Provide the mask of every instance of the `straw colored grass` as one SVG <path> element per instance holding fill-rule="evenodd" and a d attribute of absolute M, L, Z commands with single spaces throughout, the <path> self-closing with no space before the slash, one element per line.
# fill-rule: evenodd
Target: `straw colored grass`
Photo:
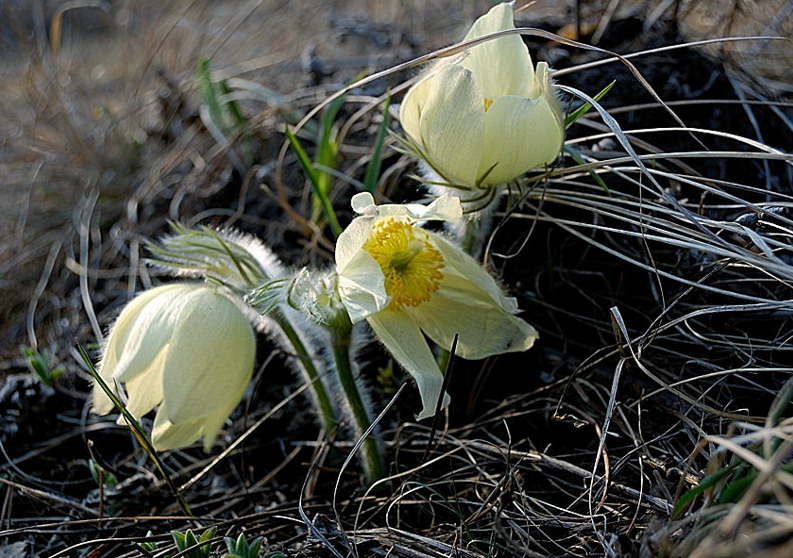
<path fill-rule="evenodd" d="M 397 98 L 417 64 L 397 65 L 425 54 L 440 56 L 482 4 L 434 5 L 376 3 L 358 20 L 359 3 L 258 2 L 231 11 L 225 3 L 147 4 L 110 24 L 109 34 L 79 41 L 65 14 L 60 49 L 27 45 L 28 61 L 3 70 L 17 74 L 0 106 L 9 132 L 0 160 L 9 223 L 0 245 L 3 297 L 2 395 L 0 548 L 25 555 L 145 556 L 138 543 L 157 542 L 156 556 L 176 553 L 168 531 L 218 529 L 212 548 L 220 553 L 222 536 L 265 537 L 265 551 L 297 556 L 785 556 L 791 533 L 790 399 L 793 271 L 792 106 L 778 90 L 754 88 L 693 48 L 662 49 L 639 39 L 678 43 L 671 11 L 653 12 L 653 26 L 609 48 L 632 55 L 627 61 L 543 32 L 524 33 L 533 51 L 555 59 L 564 102 L 577 107 L 616 77 L 615 88 L 569 130 L 566 153 L 555 165 L 512 185 L 511 201 L 500 208 L 485 257 L 542 335 L 533 351 L 477 363 L 454 361 L 449 382 L 454 405 L 432 425 L 412 422 L 415 393 L 390 390 L 400 378 L 372 342 L 361 351 L 380 372 L 371 395 L 383 405 L 397 399 L 380 423 L 389 458 L 389 477 L 365 490 L 355 460 L 344 462 L 353 446 L 316 426 L 279 353 L 263 344 L 252 387 L 214 455 L 191 449 L 163 454 L 165 465 L 196 516 L 186 517 L 124 428 L 88 413 L 87 377 L 74 348 L 75 341 L 93 348 L 123 302 L 160 279 L 143 264 L 145 241 L 167 231 L 167 221 L 235 227 L 259 235 L 292 264 L 323 263 L 333 250 L 328 230 L 312 221 L 309 188 L 281 132 L 287 124 L 311 147 L 313 110 L 365 72 L 381 79 L 355 82 L 338 116 L 340 155 L 332 197 L 341 218 L 348 218 L 347 201 L 363 175 L 388 89 Z M 213 78 L 227 80 L 247 119 L 238 137 L 219 138 L 196 93 L 195 69 L 200 56 L 210 57 Z M 397 152 L 389 139 L 378 189 L 381 199 L 412 200 L 424 197 L 411 160 Z M 68 369 L 53 390 L 29 379 L 17 347 L 24 342 Z M 604 2 L 595 20 L 613 30 L 624 20 Z M 545 28 L 558 32 L 568 19 L 546 19 Z M 246 163 L 241 137 L 253 148 L 254 158 Z"/>

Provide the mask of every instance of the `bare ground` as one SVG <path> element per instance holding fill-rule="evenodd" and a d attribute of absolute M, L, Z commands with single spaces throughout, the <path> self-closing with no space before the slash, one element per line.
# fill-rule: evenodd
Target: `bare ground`
<path fill-rule="evenodd" d="M 168 453 L 165 461 L 196 516 L 187 519 L 125 430 L 87 413 L 87 377 L 74 343 L 94 348 L 118 308 L 137 290 L 160 280 L 144 267 L 142 241 L 167 231 L 167 220 L 232 226 L 261 235 L 292 265 L 326 262 L 330 252 L 323 233 L 307 226 L 304 178 L 283 147 L 282 129 L 364 72 L 382 69 L 453 42 L 488 2 L 263 2 L 137 4 L 77 23 L 86 7 L 65 12 L 58 50 L 40 40 L 44 29 L 58 30 L 57 18 L 20 20 L 14 30 L 32 29 L 32 40 L 3 43 L 17 59 L 3 66 L 1 181 L 4 229 L 0 250 L 2 301 L 2 433 L 4 502 L 0 516 L 0 550 L 16 556 L 145 556 L 137 544 L 145 539 L 173 554 L 169 530 L 216 526 L 220 535 L 266 536 L 266 550 L 293 556 L 344 556 L 351 548 L 363 556 L 785 555 L 791 530 L 787 457 L 768 448 L 789 443 L 790 309 L 791 172 L 783 157 L 717 156 L 706 152 L 753 151 L 730 133 L 791 153 L 788 65 L 764 50 L 747 56 L 717 47 L 650 53 L 633 61 L 641 75 L 689 127 L 717 130 L 718 136 L 675 132 L 635 133 L 636 148 L 648 153 L 697 152 L 697 157 L 658 158 L 667 197 L 650 195 L 618 172 L 603 173 L 603 185 L 575 173 L 546 181 L 542 197 L 532 193 L 493 238 L 493 264 L 543 337 L 541 345 L 525 355 L 456 366 L 451 387 L 455 405 L 436 430 L 410 422 L 414 395 L 382 425 L 394 477 L 364 496 L 355 465 L 339 470 L 350 444 L 326 439 L 306 410 L 280 355 L 262 361 L 254 385 L 217 451 L 247 431 L 246 441 L 219 459 L 194 450 Z M 748 17 L 743 2 L 680 3 L 678 12 L 637 2 L 583 4 L 578 26 L 573 2 L 554 13 L 536 5 L 534 25 L 623 53 L 698 39 L 754 21 L 776 35 L 780 10 Z M 216 76 L 254 83 L 243 103 L 257 157 L 241 167 L 200 122 L 194 79 L 197 60 L 209 56 Z M 618 84 L 603 101 L 624 129 L 678 127 L 624 63 L 559 75 L 558 82 L 594 94 L 615 78 Z M 368 153 L 380 113 L 376 99 L 411 75 L 407 72 L 356 90 L 343 111 L 343 172 L 355 177 Z M 570 130 L 570 142 L 595 160 L 623 154 L 595 115 Z M 718 234 L 732 251 L 670 243 L 677 229 L 696 240 L 699 230 L 668 209 L 671 202 L 725 227 Z M 532 52 L 562 70 L 603 57 L 541 37 L 528 37 Z M 409 160 L 390 152 L 380 190 L 396 200 L 418 196 Z M 34 380 L 18 347 L 28 344 L 66 373 L 51 389 Z M 681 496 L 721 469 L 729 471 L 688 508 L 672 513 Z M 737 474 L 753 454 L 766 460 L 762 475 Z M 92 475 L 92 463 L 117 476 L 118 485 Z M 660 240 L 638 225 L 644 220 L 665 230 Z M 351 192 L 340 182 L 337 205 L 342 211 Z M 389 384 L 373 382 L 374 393 L 386 400 Z M 762 263 L 765 238 L 778 258 Z M 377 346 L 370 346 L 372 362 L 386 365 Z"/>

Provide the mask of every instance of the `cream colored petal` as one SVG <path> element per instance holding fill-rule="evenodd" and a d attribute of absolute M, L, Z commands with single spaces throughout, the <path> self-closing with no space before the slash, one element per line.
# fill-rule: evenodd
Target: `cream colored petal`
<path fill-rule="evenodd" d="M 420 107 L 419 124 L 419 134 L 428 163 L 440 174 L 452 183 L 471 186 L 476 182 L 482 145 L 484 126 L 484 97 L 478 88 L 472 73 L 456 64 L 443 64 L 426 84 L 428 88 L 424 104 Z"/>
<path fill-rule="evenodd" d="M 551 96 L 543 95 L 535 99 L 513 96 L 506 96 L 496 99 L 485 116 L 485 132 L 480 174 L 493 167 L 485 182 L 493 185 L 503 183 L 513 179 L 529 170 L 552 162 L 559 154 L 564 136 L 563 123 L 558 120 L 558 113 L 551 104 L 557 101 Z"/>
<path fill-rule="evenodd" d="M 443 376 L 418 326 L 402 311 L 387 310 L 370 317 L 368 321 L 375 334 L 386 347 L 395 359 L 415 380 L 421 397 L 423 407 L 421 412 L 417 415 L 417 420 L 433 416 L 440 396 L 443 382 Z M 444 395 L 444 408 L 448 403 L 449 399 L 448 395 Z"/>
<path fill-rule="evenodd" d="M 166 419 L 162 407 L 157 413 L 153 426 L 151 436 L 153 445 L 157 451 L 162 451 L 183 448 L 192 445 L 201 435 L 201 421 L 197 420 L 175 425 Z"/>
<path fill-rule="evenodd" d="M 387 204 L 375 205 L 373 196 L 367 192 L 361 192 L 352 197 L 352 204 L 353 210 L 364 217 L 374 218 L 373 224 L 378 223 L 377 218 L 385 218 L 389 217 L 404 218 L 409 222 L 432 220 L 438 220 L 452 222 L 459 220 L 462 216 L 462 206 L 458 197 L 450 194 L 443 194 L 428 204 L 413 203 L 409 204 Z"/>
<path fill-rule="evenodd" d="M 229 405 L 236 405 L 252 374 L 255 352 L 255 339 L 252 327 L 244 314 L 232 300 L 210 287 L 205 287 L 193 293 L 185 303 L 185 310 L 180 317 L 180 323 L 172 340 L 164 364 L 163 389 L 163 399 L 167 413 L 164 417 L 176 425 L 213 414 L 220 408 Z"/>
<path fill-rule="evenodd" d="M 483 291 L 491 299 L 510 313 L 516 313 L 518 309 L 514 298 L 505 296 L 493 277 L 472 257 L 461 249 L 458 245 L 449 241 L 443 236 L 433 232 L 427 231 L 434 245 L 441 253 L 445 266 L 443 270 L 444 275 L 455 275 L 465 279 L 474 285 L 476 289 Z"/>
<path fill-rule="evenodd" d="M 95 382 L 92 389 L 92 411 L 99 415 L 104 415 L 109 413 L 114 410 L 115 407 L 111 399 L 107 396 L 102 388 Z M 103 375 L 103 379 L 108 386 L 116 392 L 115 383 L 111 375 L 109 379 L 106 379 Z"/>
<path fill-rule="evenodd" d="M 372 217 L 357 217 L 342 232 L 339 236 L 336 242 L 335 255 L 335 261 L 337 270 L 344 270 L 349 263 L 361 251 L 371 232 L 373 221 Z"/>
<path fill-rule="evenodd" d="M 152 439 L 155 449 L 162 451 L 182 448 L 190 446 L 200 438 L 203 438 L 204 451 L 209 452 L 218 434 L 236 405 L 223 407 L 216 413 L 197 419 L 177 424 L 172 423 L 167 419 L 168 411 L 165 406 L 161 407 L 156 416 L 152 430 Z"/>
<path fill-rule="evenodd" d="M 410 310 L 412 316 L 432 340 L 443 348 L 450 348 L 455 333 L 460 335 L 457 352 L 461 357 L 475 359 L 504 352 L 527 350 L 537 337 L 536 329 L 514 315 L 518 310 L 515 298 L 505 296 L 493 277 L 469 255 L 440 235 L 428 232 L 433 243 L 444 259 L 443 280 L 428 302 Z"/>
<path fill-rule="evenodd" d="M 439 289 L 428 302 L 410 310 L 410 315 L 414 318 L 421 329 L 439 346 L 447 349 L 451 347 L 455 333 L 459 336 L 456 351 L 457 355 L 467 359 L 479 359 L 508 352 L 524 351 L 532 346 L 537 337 L 537 331 L 522 319 L 508 312 L 485 292 L 463 277 L 452 275 L 444 278 Z"/>
<path fill-rule="evenodd" d="M 94 384 L 92 391 L 92 411 L 99 415 L 105 415 L 111 412 L 115 407 L 112 401 L 97 384 Z M 112 381 L 107 385 L 113 388 L 113 383 Z"/>
<path fill-rule="evenodd" d="M 366 216 L 377 216 L 377 207 L 373 195 L 369 192 L 359 192 L 352 197 L 351 202 L 351 206 L 354 212 Z"/>
<path fill-rule="evenodd" d="M 532 62 L 527 48 L 519 34 L 512 34 L 471 47 L 467 56 L 459 63 L 472 71 L 484 97 L 493 100 L 504 95 L 529 95 L 534 81 Z M 503 3 L 495 6 L 486 14 L 480 17 L 473 25 L 464 39 L 469 40 L 500 31 L 515 28 L 512 4 Z"/>
<path fill-rule="evenodd" d="M 163 401 L 163 367 L 167 350 L 167 346 L 151 362 L 146 371 L 125 383 L 128 399 L 126 403 L 126 408 L 135 418 L 139 419 Z"/>
<path fill-rule="evenodd" d="M 458 221 L 462 216 L 462 207 L 459 197 L 449 194 L 444 194 L 437 198 L 427 205 L 421 204 L 384 204 L 376 206 L 378 218 L 385 218 L 392 217 L 399 218 L 405 218 L 409 222 L 436 220 L 450 222 Z"/>
<path fill-rule="evenodd" d="M 388 306 L 390 299 L 385 290 L 385 279 L 379 264 L 366 252 L 362 249 L 341 269 L 337 270 L 338 276 L 338 291 L 352 323 L 356 323 L 379 311 L 383 310 Z"/>
<path fill-rule="evenodd" d="M 209 452 L 216 438 L 234 409 L 234 407 L 231 408 L 207 417 L 203 419 L 203 423 L 201 429 L 201 436 L 203 439 L 203 448 L 205 452 Z M 241 399 L 243 394 L 239 394 Z"/>
<path fill-rule="evenodd" d="M 129 366 L 130 360 L 122 358 L 132 350 L 138 350 L 141 340 L 141 333 L 147 330 L 150 323 L 143 323 L 152 320 L 153 316 L 149 315 L 147 319 L 140 319 L 143 309 L 152 304 L 154 300 L 174 289 L 177 285 L 167 285 L 150 289 L 140 294 L 127 304 L 120 314 L 105 340 L 102 358 L 97 368 L 99 374 L 104 381 L 111 389 L 115 389 L 116 383 L 114 378 L 118 378 L 122 373 L 119 363 L 124 360 L 125 366 Z M 114 409 L 114 404 L 96 383 L 93 388 L 93 411 L 101 415 L 107 414 Z M 134 377 L 145 369 L 144 363 L 136 363 L 136 368 L 127 374 Z M 129 342 L 132 337 L 136 337 L 135 342 Z"/>
<path fill-rule="evenodd" d="M 432 83 L 438 70 L 444 65 L 449 63 L 444 61 L 433 65 L 425 71 L 420 80 L 411 87 L 405 95 L 399 109 L 399 118 L 401 127 L 413 144 L 424 155 L 426 147 L 421 136 L 421 123 L 425 109 L 429 101 L 429 96 L 434 89 Z"/>
<path fill-rule="evenodd" d="M 563 109 L 553 84 L 549 66 L 546 62 L 538 62 L 536 67 L 535 78 L 535 92 L 529 96 L 533 98 L 543 96 L 551 109 L 558 124 L 563 134 L 565 127 L 565 117 Z"/>
<path fill-rule="evenodd" d="M 149 369 L 150 364 L 171 339 L 179 321 L 186 299 L 201 284 L 189 283 L 177 283 L 157 288 L 157 296 L 153 297 L 138 311 L 131 331 L 124 341 L 114 376 L 119 380 L 126 383 Z"/>

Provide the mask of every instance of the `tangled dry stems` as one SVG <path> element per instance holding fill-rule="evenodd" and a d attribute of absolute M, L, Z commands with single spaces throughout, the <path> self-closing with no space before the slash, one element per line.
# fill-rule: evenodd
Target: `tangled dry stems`
<path fill-rule="evenodd" d="M 64 409 L 65 420 L 18 421 L 23 433 L 5 432 L 3 528 L 0 537 L 58 557 L 95 549 L 116 556 L 140 556 L 139 541 L 159 541 L 163 552 L 173 553 L 168 530 L 217 526 L 219 535 L 266 536 L 269 550 L 284 549 L 296 556 L 482 556 L 505 555 L 785 556 L 792 527 L 788 465 L 791 434 L 783 388 L 790 376 L 793 221 L 789 143 L 761 138 L 790 130 L 790 104 L 760 97 L 754 100 L 664 99 L 675 112 L 745 109 L 763 134 L 738 133 L 707 116 L 689 128 L 657 123 L 658 103 L 634 103 L 628 93 L 607 111 L 627 127 L 610 126 L 594 112 L 573 127 L 569 141 L 578 155 L 518 185 L 491 239 L 488 264 L 501 272 L 542 334 L 542 346 L 527 355 L 503 357 L 485 364 L 456 363 L 450 385 L 456 406 L 436 428 L 411 423 L 408 409 L 387 416 L 383 425 L 391 459 L 390 477 L 362 493 L 354 467 L 339 473 L 341 459 L 351 447 L 315 429 L 280 362 L 280 353 L 263 360 L 246 407 L 228 433 L 227 444 L 246 431 L 242 441 L 217 457 L 184 450 L 165 456 L 172 475 L 184 487 L 196 517 L 182 517 L 143 457 L 113 423 L 91 419 L 64 385 L 54 395 L 35 385 L 22 394 L 24 406 L 36 398 Z M 160 146 L 130 162 L 130 143 L 117 144 L 120 159 L 105 149 L 116 127 L 85 137 L 86 113 L 66 127 L 76 135 L 69 142 L 42 129 L 38 153 L 58 155 L 53 166 L 26 155 L 8 159 L 19 169 L 39 166 L 49 184 L 100 184 L 99 174 L 86 180 L 83 169 L 112 169 L 123 182 L 86 197 L 69 237 L 56 225 L 29 247 L 32 253 L 49 254 L 28 312 L 27 330 L 67 361 L 72 340 L 97 338 L 123 299 L 155 280 L 141 264 L 143 241 L 163 231 L 166 219 L 234 226 L 290 242 L 285 258 L 297 264 L 326 259 L 331 245 L 309 217 L 308 189 L 277 131 L 286 117 L 305 114 L 336 89 L 323 86 L 274 99 L 248 89 L 241 97 L 250 117 L 244 131 L 263 152 L 281 155 L 241 170 L 201 122 L 184 79 L 166 81 L 170 100 L 181 99 L 159 122 Z M 347 99 L 339 130 L 343 179 L 338 182 L 338 208 L 365 161 L 384 96 L 359 92 Z M 86 471 L 48 470 L 51 461 L 84 462 L 63 449 L 75 440 L 89 440 L 90 455 L 124 480 L 98 494 Z M 746 491 L 721 501 L 737 479 L 728 475 L 674 516 L 674 504 L 710 474 L 742 461 L 758 472 Z M 410 161 L 391 153 L 380 189 L 385 197 L 402 201 Z M 64 117 L 63 106 L 87 107 L 76 100 L 39 94 L 38 107 Z M 17 441 L 37 430 L 40 444 L 20 452 Z M 71 365 L 78 391 L 84 388 L 85 373 Z M 59 436 L 41 440 L 41 428 L 53 428 Z M 3 277 L 21 261 L 8 259 Z M 48 91 L 30 77 L 31 91 Z M 43 332 L 47 321 L 64 325 Z"/>

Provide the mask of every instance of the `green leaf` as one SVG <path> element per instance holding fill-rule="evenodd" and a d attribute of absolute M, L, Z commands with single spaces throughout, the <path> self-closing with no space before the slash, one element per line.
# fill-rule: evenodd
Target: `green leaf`
<path fill-rule="evenodd" d="M 568 127 L 582 117 L 593 108 L 590 103 L 586 103 L 569 113 L 565 119 L 565 127 Z M 592 98 L 596 101 L 598 101 L 603 98 L 611 89 L 615 85 L 616 81 L 613 81 Z"/>
<path fill-rule="evenodd" d="M 176 499 L 181 508 L 186 515 L 192 515 L 188 504 L 168 473 L 154 448 L 150 439 L 143 428 L 133 415 L 128 411 L 123 403 L 116 394 L 107 384 L 97 371 L 89 355 L 82 345 L 78 345 L 77 348 L 89 372 L 98 386 L 113 403 L 130 427 L 134 437 L 147 453 L 152 460 Z"/>
<path fill-rule="evenodd" d="M 24 358 L 26 359 L 28 367 L 33 374 L 46 386 L 52 387 L 59 378 L 64 374 L 65 370 L 62 366 L 50 367 L 48 356 L 29 346 L 22 346 L 21 350 Z"/>
<path fill-rule="evenodd" d="M 582 154 L 577 150 L 568 144 L 564 144 L 564 149 L 573 159 L 577 163 L 583 165 L 587 164 Z M 603 189 L 605 193 L 610 195 L 610 191 L 607 185 L 597 173 L 589 169 L 588 173 L 593 180 Z"/>
<path fill-rule="evenodd" d="M 710 489 L 715 487 L 717 483 L 727 477 L 735 468 L 738 464 L 732 464 L 711 474 L 702 479 L 699 484 L 681 495 L 675 504 L 672 515 L 673 518 L 677 517 L 701 494 Z"/>
<path fill-rule="evenodd" d="M 316 169 L 311 162 L 305 150 L 296 136 L 295 136 L 288 127 L 284 129 L 286 136 L 297 156 L 299 162 L 312 186 L 315 198 L 331 227 L 334 237 L 338 237 L 342 230 L 328 196 L 326 189 L 323 189 L 320 179 L 321 174 L 328 174 Z"/>
<path fill-rule="evenodd" d="M 142 542 L 137 545 L 144 551 L 149 553 L 156 552 L 158 548 L 158 546 L 157 542 Z"/>
<path fill-rule="evenodd" d="M 197 538 L 190 528 L 184 533 L 175 530 L 171 532 L 175 545 L 180 553 L 184 553 L 185 558 L 209 558 L 211 550 L 211 546 L 208 542 L 216 535 L 216 528 L 210 528 L 206 530 Z"/>
<path fill-rule="evenodd" d="M 112 472 L 106 470 L 93 459 L 91 458 L 88 462 L 89 469 L 91 473 L 92 477 L 99 486 L 115 486 L 119 483 L 116 477 Z"/>
<path fill-rule="evenodd" d="M 380 173 L 383 151 L 390 124 L 390 115 L 389 110 L 391 102 L 390 93 L 386 98 L 383 110 L 383 116 L 382 121 L 375 139 L 374 150 L 371 158 L 367 165 L 364 181 L 364 191 L 374 193 Z"/>
<path fill-rule="evenodd" d="M 224 541 L 227 547 L 228 553 L 223 555 L 222 558 L 258 558 L 261 547 L 264 542 L 262 536 L 254 539 L 253 543 L 249 545 L 245 537 L 244 533 L 241 533 L 236 540 L 230 537 L 224 537 Z"/>
<path fill-rule="evenodd" d="M 338 97 L 332 101 L 324 111 L 320 124 L 320 134 L 317 140 L 317 151 L 316 164 L 332 169 L 336 169 L 338 146 L 333 128 L 334 121 L 340 109 L 346 100 L 346 94 Z M 323 171 L 319 171 L 319 183 L 320 187 L 327 194 L 331 185 L 332 176 L 328 173 Z"/>
<path fill-rule="evenodd" d="M 225 79 L 213 82 L 208 59 L 202 57 L 198 63 L 196 77 L 202 105 L 206 108 L 206 113 L 211 121 L 211 125 L 226 139 L 234 135 L 244 128 L 246 121 L 236 100 L 231 97 L 232 90 Z M 238 137 L 238 143 L 241 149 L 243 158 L 249 165 L 253 159 L 253 151 L 247 137 Z"/>

